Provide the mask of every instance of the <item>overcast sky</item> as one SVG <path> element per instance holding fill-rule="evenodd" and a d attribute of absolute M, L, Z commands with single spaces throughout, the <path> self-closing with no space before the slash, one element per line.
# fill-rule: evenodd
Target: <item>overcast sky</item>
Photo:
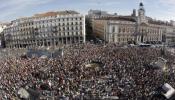
<path fill-rule="evenodd" d="M 131 14 L 133 9 L 138 9 L 140 1 L 141 2 L 142 1 L 145 7 L 146 11 L 146 15 L 151 17 L 154 18 L 164 20 L 175 20 L 175 0 L 0 0 L 0 21 L 9 21 L 13 20 L 17 18 L 28 16 L 32 16 L 33 14 L 50 11 L 69 10 L 75 10 L 83 14 L 87 14 L 88 10 L 91 9 L 96 9 L 103 10 L 107 11 L 111 13 L 117 13 L 121 15 L 127 15 Z"/>

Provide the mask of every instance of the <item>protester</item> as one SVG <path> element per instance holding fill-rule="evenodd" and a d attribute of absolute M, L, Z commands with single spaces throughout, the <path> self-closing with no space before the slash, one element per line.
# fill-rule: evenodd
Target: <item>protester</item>
<path fill-rule="evenodd" d="M 144 99 L 149 100 L 152 98 L 154 91 L 157 88 L 167 82 L 173 86 L 171 87 L 175 87 L 174 70 L 172 65 L 175 59 L 175 57 L 168 52 L 163 56 L 168 62 L 167 69 L 172 69 L 165 72 L 160 69 L 154 69 L 149 66 L 151 62 L 155 61 L 157 58 L 162 56 L 160 48 L 146 48 L 132 47 L 124 48 L 120 47 L 115 44 L 97 45 L 88 43 L 86 44 L 72 45 L 64 48 L 64 56 L 57 55 L 59 57 L 52 59 L 47 58 L 43 59 L 35 57 L 36 58 L 21 58 L 17 57 L 13 58 L 5 58 L 0 61 L 0 95 L 3 100 L 17 98 L 18 96 L 18 91 L 21 87 L 25 88 L 26 86 L 29 88 L 39 92 L 40 94 L 40 98 L 48 97 L 73 99 L 80 98 L 100 98 L 104 96 L 116 96 L 120 99 L 138 100 L 142 100 Z M 86 65 L 93 62 L 97 62 L 102 63 L 98 66 L 86 67 Z"/>

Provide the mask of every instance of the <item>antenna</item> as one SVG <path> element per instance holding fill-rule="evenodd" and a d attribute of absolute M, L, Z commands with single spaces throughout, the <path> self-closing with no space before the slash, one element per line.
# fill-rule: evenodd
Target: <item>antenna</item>
<path fill-rule="evenodd" d="M 97 5 L 102 6 L 101 4 L 102 4 L 100 0 L 97 0 Z M 101 11 L 101 6 L 100 9 Z"/>

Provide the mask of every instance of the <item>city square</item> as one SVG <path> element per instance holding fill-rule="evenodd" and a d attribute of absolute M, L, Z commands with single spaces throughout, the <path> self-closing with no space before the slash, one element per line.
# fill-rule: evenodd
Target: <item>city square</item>
<path fill-rule="evenodd" d="M 175 21 L 171 20 L 168 21 L 160 20 L 147 16 L 145 7 L 150 5 L 143 2 L 138 2 L 138 10 L 134 9 L 129 15 L 121 15 L 117 13 L 111 13 L 101 10 L 93 10 L 91 9 L 85 14 L 75 10 L 67 10 L 47 11 L 41 12 L 25 17 L 18 17 L 8 22 L 0 23 L 0 100 L 174 100 L 175 98 L 175 27 Z"/>

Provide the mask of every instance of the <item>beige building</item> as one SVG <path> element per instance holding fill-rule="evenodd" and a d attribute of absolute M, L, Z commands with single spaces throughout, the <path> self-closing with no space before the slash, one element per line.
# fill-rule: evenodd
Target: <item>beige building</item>
<path fill-rule="evenodd" d="M 92 23 L 93 31 L 95 35 L 108 42 L 112 42 L 120 44 L 127 44 L 128 42 L 143 43 L 161 43 L 166 41 L 165 38 L 167 33 L 172 33 L 173 31 L 174 26 L 170 22 L 166 22 L 158 20 L 154 20 L 151 18 L 146 16 L 145 13 L 144 5 L 141 3 L 140 2 L 138 13 L 138 15 L 136 15 L 136 10 L 133 10 L 133 13 L 129 16 L 121 16 L 115 17 L 99 18 L 95 19 Z"/>
<path fill-rule="evenodd" d="M 84 43 L 85 41 L 85 17 L 77 12 L 73 11 L 60 11 L 56 12 L 49 12 L 41 14 L 37 14 L 31 17 L 29 17 L 17 19 L 11 22 L 11 25 L 7 26 L 3 32 L 3 33 L 5 37 L 5 43 L 7 48 L 25 48 L 42 47 L 55 46 L 59 46 L 65 44 L 80 43 Z"/>
<path fill-rule="evenodd" d="M 171 46 L 175 46 L 175 31 L 171 33 L 167 33 L 166 36 L 166 44 Z"/>

